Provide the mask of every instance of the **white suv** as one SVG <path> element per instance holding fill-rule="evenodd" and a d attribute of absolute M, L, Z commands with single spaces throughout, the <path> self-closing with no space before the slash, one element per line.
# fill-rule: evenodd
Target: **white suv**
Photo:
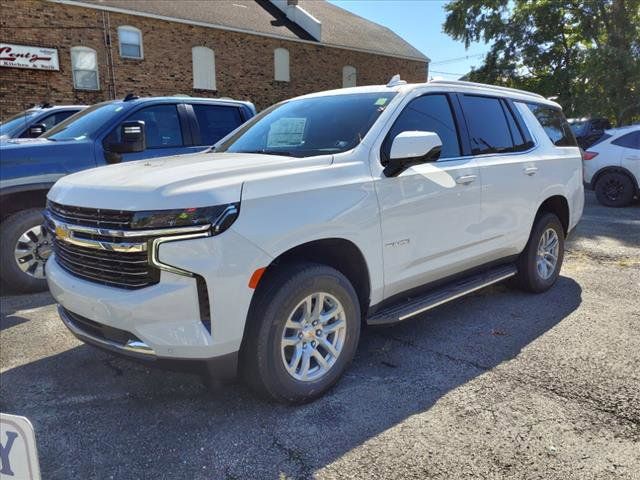
<path fill-rule="evenodd" d="M 54 259 L 47 263 L 47 278 L 64 323 L 80 339 L 112 351 L 162 364 L 200 365 L 214 378 L 240 374 L 260 393 L 284 402 L 305 402 L 322 394 L 337 381 L 355 354 L 361 327 L 404 321 L 445 302 L 511 277 L 525 290 L 542 293 L 556 282 L 562 263 L 565 237 L 581 217 L 584 201 L 580 151 L 558 104 L 522 91 L 462 82 L 433 82 L 409 85 L 395 77 L 388 85 L 360 87 L 305 95 L 269 108 L 220 141 L 213 151 L 167 159 L 154 159 L 104 167 L 63 177 L 48 193 L 47 224 L 55 234 Z"/>
<path fill-rule="evenodd" d="M 598 201 L 605 206 L 616 207 L 623 207 L 629 205 L 635 196 L 640 196 L 640 125 L 635 125 L 605 131 L 601 138 L 583 154 L 584 180 L 588 187 L 594 190 Z"/>

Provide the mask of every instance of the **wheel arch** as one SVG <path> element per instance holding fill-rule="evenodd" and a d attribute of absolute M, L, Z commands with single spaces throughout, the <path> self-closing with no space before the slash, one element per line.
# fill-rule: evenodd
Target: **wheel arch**
<path fill-rule="evenodd" d="M 10 216 L 20 211 L 32 208 L 45 208 L 47 193 L 53 184 L 47 183 L 45 184 L 39 184 L 3 189 L 0 193 L 0 221 L 3 221 Z"/>
<path fill-rule="evenodd" d="M 629 177 L 635 189 L 635 194 L 640 194 L 640 186 L 634 174 L 624 167 L 620 166 L 605 166 L 596 172 L 593 176 L 590 183 L 591 188 L 594 189 L 597 182 L 602 175 L 608 173 L 620 173 L 625 175 Z"/>
<path fill-rule="evenodd" d="M 552 195 L 544 200 L 539 206 L 534 219 L 534 224 L 541 215 L 545 213 L 553 213 L 558 217 L 563 227 L 565 236 L 568 234 L 570 225 L 570 212 L 568 199 L 563 195 Z"/>
<path fill-rule="evenodd" d="M 341 272 L 352 284 L 358 296 L 362 314 L 364 319 L 369 306 L 371 290 L 370 272 L 364 255 L 359 247 L 350 240 L 336 237 L 314 240 L 293 247 L 279 254 L 267 267 L 256 290 L 260 289 L 262 284 L 266 284 L 270 276 L 283 267 L 294 263 L 305 262 L 312 262 L 327 265 Z"/>

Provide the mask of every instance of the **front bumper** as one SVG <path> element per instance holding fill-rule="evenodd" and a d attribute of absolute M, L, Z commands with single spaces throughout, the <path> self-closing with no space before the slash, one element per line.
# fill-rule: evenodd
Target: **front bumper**
<path fill-rule="evenodd" d="M 119 337 L 116 345 L 106 342 L 85 326 L 70 323 L 68 318 L 63 320 L 73 333 L 84 341 L 124 355 L 153 359 L 191 360 L 209 362 L 214 358 L 236 355 L 240 347 L 253 292 L 247 285 L 253 271 L 270 263 L 271 258 L 231 229 L 218 236 L 170 242 L 160 245 L 158 250 L 159 260 L 195 274 L 191 277 L 162 271 L 159 282 L 140 289 L 130 290 L 100 284 L 76 276 L 59 265 L 54 254 L 47 263 L 47 278 L 52 295 L 65 310 L 102 328 L 129 333 L 132 339 Z M 208 310 L 211 323 L 209 329 L 202 321 L 200 297 L 200 288 L 205 288 L 209 301 Z M 202 278 L 204 285 L 198 283 L 198 277 Z"/>
<path fill-rule="evenodd" d="M 107 327 L 75 314 L 58 305 L 58 312 L 62 321 L 74 336 L 84 342 L 111 353 L 141 362 L 147 365 L 166 369 L 207 375 L 209 377 L 224 380 L 236 378 L 238 363 L 238 351 L 208 359 L 190 360 L 158 357 L 152 348 L 128 332 Z"/>

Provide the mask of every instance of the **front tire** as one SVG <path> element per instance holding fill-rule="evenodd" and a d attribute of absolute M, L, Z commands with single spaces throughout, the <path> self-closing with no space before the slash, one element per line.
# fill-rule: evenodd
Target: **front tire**
<path fill-rule="evenodd" d="M 558 217 L 551 213 L 544 213 L 535 220 L 527 245 L 516 262 L 518 272 L 515 279 L 518 286 L 523 290 L 535 293 L 539 293 L 549 290 L 555 283 L 559 275 L 564 255 L 564 243 L 565 237 L 563 227 Z"/>
<path fill-rule="evenodd" d="M 284 403 L 305 403 L 322 395 L 336 383 L 355 355 L 360 333 L 361 313 L 357 294 L 348 279 L 338 271 L 330 267 L 317 264 L 305 263 L 283 267 L 268 278 L 264 278 L 251 311 L 246 339 L 241 352 L 241 372 L 248 385 L 262 396 Z"/>
<path fill-rule="evenodd" d="M 628 175 L 620 172 L 606 172 L 598 178 L 594 188 L 598 201 L 603 205 L 610 207 L 614 207 L 618 208 L 628 206 L 633 199 L 634 193 L 634 185 Z"/>
<path fill-rule="evenodd" d="M 43 217 L 40 209 L 35 208 L 18 212 L 7 218 L 0 226 L 0 273 L 3 286 L 15 293 L 26 293 L 46 290 L 47 286 L 45 278 L 45 263 L 51 252 L 50 240 L 46 229 L 42 226 Z"/>

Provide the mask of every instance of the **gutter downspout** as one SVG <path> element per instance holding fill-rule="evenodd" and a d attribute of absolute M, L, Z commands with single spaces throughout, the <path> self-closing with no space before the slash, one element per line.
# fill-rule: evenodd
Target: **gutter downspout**
<path fill-rule="evenodd" d="M 109 77 L 109 99 L 115 99 L 117 95 L 115 80 L 115 69 L 112 56 L 110 28 L 110 16 L 109 12 L 103 11 L 102 19 L 103 21 L 103 30 L 104 44 L 107 51 L 107 65 Z"/>

